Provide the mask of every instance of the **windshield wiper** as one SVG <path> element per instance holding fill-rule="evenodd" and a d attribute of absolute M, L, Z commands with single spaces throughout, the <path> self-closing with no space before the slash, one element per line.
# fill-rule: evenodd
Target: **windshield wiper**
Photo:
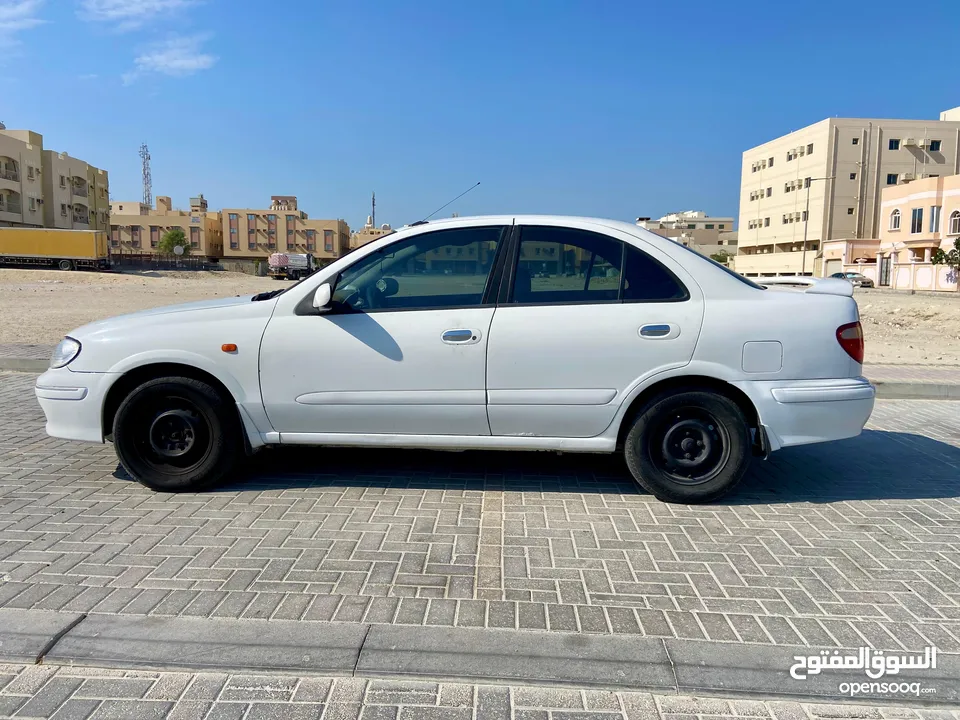
<path fill-rule="evenodd" d="M 255 295 L 250 299 L 253 301 L 262 301 L 271 299 L 282 293 L 287 288 L 282 288 L 276 290 L 264 292 Z"/>

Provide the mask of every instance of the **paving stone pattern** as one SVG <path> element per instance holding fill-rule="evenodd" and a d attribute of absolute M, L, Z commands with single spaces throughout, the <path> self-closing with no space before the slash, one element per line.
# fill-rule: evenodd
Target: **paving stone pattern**
<path fill-rule="evenodd" d="M 319 720 L 562 720 L 689 720 L 693 718 L 766 718 L 772 720 L 858 719 L 899 720 L 960 720 L 960 711 L 913 709 L 893 706 L 833 705 L 784 701 L 766 702 L 744 699 L 702 698 L 563 688 L 522 687 L 340 678 L 173 673 L 39 665 L 28 666 L 0 665 L 0 718 L 71 720 L 120 720 L 158 718 L 173 720 L 251 720 L 268 719 Z"/>
<path fill-rule="evenodd" d="M 756 464 L 735 495 L 724 502 L 696 507 L 664 504 L 637 490 L 616 458 L 549 454 L 306 450 L 267 450 L 245 463 L 244 475 L 227 487 L 199 494 L 158 495 L 133 482 L 119 469 L 112 447 L 53 440 L 44 435 L 42 415 L 32 395 L 33 375 L 0 375 L 0 607 L 159 616 L 265 618 L 614 633 L 770 644 L 918 649 L 933 643 L 943 652 L 960 652 L 960 404 L 934 401 L 881 401 L 864 436 L 839 443 L 786 450 Z"/>

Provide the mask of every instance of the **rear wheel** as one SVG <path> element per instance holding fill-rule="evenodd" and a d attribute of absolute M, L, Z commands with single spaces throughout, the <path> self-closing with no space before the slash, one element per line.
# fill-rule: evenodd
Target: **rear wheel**
<path fill-rule="evenodd" d="M 636 417 L 625 440 L 624 450 L 626 462 L 636 482 L 659 499 L 667 502 L 692 503 L 709 502 L 729 492 L 742 478 L 749 464 L 751 447 L 748 423 L 738 405 L 726 396 L 703 390 L 686 390 L 663 395 L 651 401 Z"/>
<path fill-rule="evenodd" d="M 239 424 L 234 410 L 222 395 L 207 383 L 184 377 L 164 377 L 145 382 L 130 393 L 121 404 L 114 419 L 113 430 L 115 448 L 121 463 L 130 475 L 146 486 L 158 491 L 173 492 L 198 490 L 216 484 L 229 473 L 242 450 Z"/>
<path fill-rule="evenodd" d="M 73 265 L 72 261 L 65 259 L 59 261 L 58 268 L 63 271 L 69 271 L 73 269 Z"/>

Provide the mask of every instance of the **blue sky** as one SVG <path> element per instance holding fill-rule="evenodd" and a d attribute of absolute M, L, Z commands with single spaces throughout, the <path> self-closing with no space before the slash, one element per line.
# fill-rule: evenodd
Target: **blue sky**
<path fill-rule="evenodd" d="M 140 197 L 139 143 L 148 142 L 153 158 L 154 193 L 171 195 L 182 208 L 190 196 L 203 191 L 213 207 L 264 207 L 272 194 L 295 194 L 311 217 L 343 217 L 356 228 L 368 213 L 370 191 L 378 192 L 378 221 L 404 224 L 424 216 L 479 180 L 480 186 L 442 213 L 544 212 L 626 218 L 694 208 L 716 215 L 737 215 L 740 157 L 744 149 L 828 116 L 936 118 L 941 109 L 960 105 L 957 51 L 945 41 L 960 30 L 960 1 L 940 0 L 912 6 L 885 0 L 809 0 L 805 3 L 747 0 L 521 0 L 447 1 L 323 0 L 0 0 L 0 119 L 10 127 L 41 131 L 47 148 L 66 151 L 109 170 L 114 199 Z M 891 29 L 913 24 L 917 36 L 891 41 Z"/>

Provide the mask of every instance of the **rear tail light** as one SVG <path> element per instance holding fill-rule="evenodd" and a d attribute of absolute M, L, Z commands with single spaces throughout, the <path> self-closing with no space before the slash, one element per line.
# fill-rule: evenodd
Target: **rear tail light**
<path fill-rule="evenodd" d="M 857 322 L 846 324 L 839 327 L 836 332 L 836 336 L 839 343 L 848 355 L 858 363 L 862 364 L 864 359 L 864 341 L 861 323 Z"/>

